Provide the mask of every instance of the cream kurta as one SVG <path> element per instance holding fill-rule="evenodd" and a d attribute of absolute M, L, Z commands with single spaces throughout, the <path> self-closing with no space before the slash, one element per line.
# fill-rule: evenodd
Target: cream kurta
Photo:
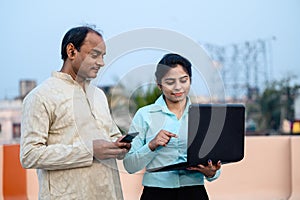
<path fill-rule="evenodd" d="M 107 200 L 118 200 L 123 199 L 117 166 L 114 159 L 99 161 L 93 158 L 92 140 L 97 139 L 114 140 L 121 135 L 117 127 L 112 120 L 109 110 L 105 94 L 99 89 L 86 83 L 86 93 L 82 87 L 67 74 L 58 72 L 53 72 L 52 76 L 39 86 L 32 91 L 24 100 L 23 107 L 21 129 L 22 127 L 21 140 L 20 159 L 23 167 L 28 168 L 37 168 L 39 183 L 39 199 L 94 200 L 92 199 Z"/>

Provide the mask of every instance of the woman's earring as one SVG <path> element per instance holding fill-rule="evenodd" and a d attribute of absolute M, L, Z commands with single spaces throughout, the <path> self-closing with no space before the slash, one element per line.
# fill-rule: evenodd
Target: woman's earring
<path fill-rule="evenodd" d="M 161 92 L 162 91 L 161 84 L 158 84 L 158 88 Z"/>

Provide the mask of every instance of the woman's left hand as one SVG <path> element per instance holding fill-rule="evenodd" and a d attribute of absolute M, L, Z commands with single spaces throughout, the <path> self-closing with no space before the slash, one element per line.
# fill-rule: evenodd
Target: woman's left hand
<path fill-rule="evenodd" d="M 198 171 L 202 173 L 206 176 L 206 177 L 211 178 L 215 176 L 217 169 L 218 171 L 221 167 L 221 161 L 218 161 L 217 164 L 213 164 L 211 160 L 209 160 L 207 166 L 205 166 L 201 164 L 199 164 L 199 165 L 195 167 L 190 167 L 186 169 L 191 170 Z"/>

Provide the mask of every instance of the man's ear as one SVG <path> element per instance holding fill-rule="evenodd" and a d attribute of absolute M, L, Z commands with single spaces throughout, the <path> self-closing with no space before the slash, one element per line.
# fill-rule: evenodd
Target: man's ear
<path fill-rule="evenodd" d="M 69 43 L 66 48 L 66 51 L 69 59 L 74 59 L 75 56 L 77 51 L 75 47 L 72 43 Z"/>

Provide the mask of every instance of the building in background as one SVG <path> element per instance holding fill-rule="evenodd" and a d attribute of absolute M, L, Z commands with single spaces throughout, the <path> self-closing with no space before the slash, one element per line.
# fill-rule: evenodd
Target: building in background
<path fill-rule="evenodd" d="M 24 98 L 32 89 L 36 87 L 36 85 L 37 85 L 35 80 L 20 80 L 19 83 L 19 97 L 20 99 L 24 99 Z"/>
<path fill-rule="evenodd" d="M 19 142 L 21 133 L 21 118 L 22 106 L 22 102 L 25 96 L 35 87 L 36 87 L 36 81 L 32 80 L 21 80 L 19 83 L 19 96 L 14 99 L 8 99 L 0 100 L 0 144 L 17 143 Z"/>
<path fill-rule="evenodd" d="M 295 108 L 294 106 L 295 114 L 294 119 L 295 119 L 292 125 L 291 130 L 292 128 L 292 133 L 296 134 L 300 134 L 300 89 L 298 89 L 294 103 Z"/>
<path fill-rule="evenodd" d="M 21 99 L 17 99 L 15 100 L 0 100 L 0 142 L 1 144 L 12 143 L 18 143 L 20 138 L 21 130 L 21 124 L 20 126 L 21 119 L 22 101 Z"/>

